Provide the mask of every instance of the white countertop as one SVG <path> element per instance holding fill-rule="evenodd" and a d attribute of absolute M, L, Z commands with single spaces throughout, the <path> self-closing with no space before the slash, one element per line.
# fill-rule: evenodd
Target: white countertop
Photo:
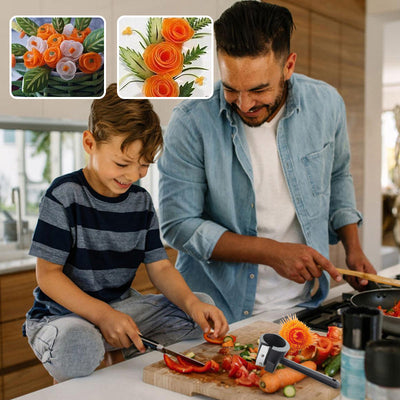
<path fill-rule="evenodd" d="M 161 399 L 165 400 L 196 399 L 205 399 L 209 398 L 201 395 L 187 396 L 142 382 L 142 372 L 145 367 L 162 359 L 162 353 L 152 351 L 143 355 L 97 371 L 87 377 L 74 379 L 19 397 L 20 400 L 69 400 L 73 399 L 80 400 L 108 400 L 112 399 L 125 400 L 156 400 Z M 243 327 L 257 320 L 273 321 L 299 310 L 301 308 L 295 308 L 288 310 L 263 313 L 253 317 L 231 324 L 230 331 Z M 182 352 L 203 342 L 203 339 L 186 341 L 170 346 L 174 350 Z M 331 289 L 327 301 L 339 296 L 344 292 L 353 290 L 347 283 Z M 392 277 L 400 272 L 400 264 L 380 271 L 381 276 Z"/>

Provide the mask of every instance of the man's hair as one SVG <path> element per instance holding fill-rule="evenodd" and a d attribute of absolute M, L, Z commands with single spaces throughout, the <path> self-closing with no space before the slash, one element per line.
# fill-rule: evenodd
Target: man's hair
<path fill-rule="evenodd" d="M 161 151 L 163 143 L 162 131 L 159 118 L 153 109 L 152 104 L 147 99 L 121 99 L 117 93 L 117 85 L 114 83 L 109 85 L 103 98 L 94 100 L 91 107 L 88 124 L 89 129 L 98 143 L 107 142 L 112 136 L 126 136 L 121 145 L 122 152 L 126 146 L 137 140 L 141 140 L 143 144 L 141 155 L 147 162 L 153 162 L 158 152 Z"/>
<path fill-rule="evenodd" d="M 239 1 L 223 12 L 219 19 L 214 24 L 214 29 L 217 47 L 217 51 L 221 51 L 230 56 L 237 57 L 249 56 L 253 57 L 266 54 L 272 51 L 277 59 L 288 56 L 290 52 L 290 41 L 294 26 L 293 20 L 290 12 L 287 8 L 276 5 L 252 0 L 254 1 Z"/>

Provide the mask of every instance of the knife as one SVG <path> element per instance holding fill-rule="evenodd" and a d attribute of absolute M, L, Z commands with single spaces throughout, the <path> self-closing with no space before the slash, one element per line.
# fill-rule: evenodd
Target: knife
<path fill-rule="evenodd" d="M 179 353 L 169 349 L 162 345 L 139 334 L 140 337 L 142 341 L 145 346 L 151 349 L 177 357 L 179 356 L 188 362 L 199 366 L 204 366 L 205 364 L 204 363 L 194 359 L 186 356 L 186 355 Z"/>

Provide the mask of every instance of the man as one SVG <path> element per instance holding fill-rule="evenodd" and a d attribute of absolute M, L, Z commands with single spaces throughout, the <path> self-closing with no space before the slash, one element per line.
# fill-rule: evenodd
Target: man
<path fill-rule="evenodd" d="M 363 218 L 356 209 L 353 182 L 349 171 L 350 159 L 344 103 L 337 91 L 325 83 L 295 73 L 296 54 L 290 52 L 290 41 L 293 25 L 291 14 L 286 8 L 255 1 L 240 1 L 224 12 L 214 25 L 221 78 L 211 99 L 184 101 L 174 111 L 165 136 L 165 151 L 159 162 L 160 178 L 160 215 L 162 232 L 166 240 L 179 251 L 177 267 L 192 289 L 210 294 L 231 322 L 259 312 L 301 305 L 315 307 L 325 298 L 329 290 L 329 275 L 339 282 L 342 277 L 328 259 L 330 245 L 342 240 L 346 253 L 346 261 L 349 268 L 367 272 L 376 272 L 361 249 L 357 228 Z M 352 280 L 352 285 L 359 289 L 368 282 Z M 312 286 L 318 280 L 318 290 Z"/>

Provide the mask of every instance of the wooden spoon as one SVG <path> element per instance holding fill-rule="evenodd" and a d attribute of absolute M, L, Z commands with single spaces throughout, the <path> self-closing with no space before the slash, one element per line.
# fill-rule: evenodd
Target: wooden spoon
<path fill-rule="evenodd" d="M 384 277 L 377 275 L 369 273 L 364 273 L 362 272 L 345 269 L 340 268 L 336 268 L 341 274 L 346 275 L 354 276 L 359 278 L 364 279 L 375 282 L 393 286 L 400 287 L 400 280 L 389 278 Z"/>

